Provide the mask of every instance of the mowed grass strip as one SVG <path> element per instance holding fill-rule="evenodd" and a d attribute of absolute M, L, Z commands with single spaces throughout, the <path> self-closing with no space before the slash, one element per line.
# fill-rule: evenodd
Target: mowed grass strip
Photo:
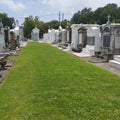
<path fill-rule="evenodd" d="M 20 56 L 13 57 L 16 61 L 13 67 L 9 73 L 6 78 L 0 86 L 0 120 L 119 120 L 120 118 L 120 77 L 107 71 L 93 65 L 76 57 L 62 51 L 47 44 L 34 42 L 28 44 L 27 47 L 22 49 Z"/>

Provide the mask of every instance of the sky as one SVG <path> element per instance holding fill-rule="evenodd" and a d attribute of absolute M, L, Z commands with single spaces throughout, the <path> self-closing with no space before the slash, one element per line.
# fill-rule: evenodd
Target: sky
<path fill-rule="evenodd" d="M 58 20 L 59 18 L 59 11 L 61 14 L 64 13 L 64 19 L 70 20 L 74 13 L 79 11 L 86 7 L 88 8 L 92 8 L 92 10 L 96 10 L 98 7 L 102 7 L 110 3 L 116 3 L 120 8 L 120 0 L 0 0 L 0 13 L 8 13 L 6 14 L 10 17 L 14 17 L 16 19 L 14 20 L 19 20 L 20 24 L 22 24 L 24 20 L 24 18 L 31 15 L 34 16 L 38 16 L 41 21 L 47 22 L 53 20 Z"/>

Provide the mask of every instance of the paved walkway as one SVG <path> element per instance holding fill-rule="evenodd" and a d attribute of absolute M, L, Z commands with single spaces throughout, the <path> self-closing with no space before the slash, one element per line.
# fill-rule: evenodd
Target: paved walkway
<path fill-rule="evenodd" d="M 114 67 L 110 66 L 108 62 L 104 62 L 100 63 L 96 63 L 94 64 L 109 71 L 120 76 L 120 69 L 118 69 Z"/>
<path fill-rule="evenodd" d="M 102 59 L 95 57 L 80 57 L 83 59 L 88 61 L 89 62 L 90 62 L 95 65 L 107 70 L 111 72 L 120 76 L 120 69 L 113 67 L 109 65 L 109 62 L 108 62 L 103 59 Z"/>

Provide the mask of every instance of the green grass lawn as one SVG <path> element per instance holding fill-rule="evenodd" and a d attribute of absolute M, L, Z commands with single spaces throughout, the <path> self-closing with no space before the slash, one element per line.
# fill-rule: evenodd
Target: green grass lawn
<path fill-rule="evenodd" d="M 5 79 L 0 86 L 0 120 L 120 120 L 120 77 L 107 71 L 93 65 L 87 62 L 69 54 L 62 51 L 47 44 L 40 43 L 34 42 L 36 43 L 29 43 L 26 48 L 22 48 L 20 56 L 11 57 L 12 59 L 14 58 L 16 62 Z"/>

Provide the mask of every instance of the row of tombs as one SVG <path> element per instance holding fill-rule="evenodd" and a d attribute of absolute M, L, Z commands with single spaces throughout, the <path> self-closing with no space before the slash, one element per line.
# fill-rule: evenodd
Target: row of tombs
<path fill-rule="evenodd" d="M 7 51 L 14 50 L 18 47 L 19 49 L 20 45 L 20 43 L 23 39 L 24 40 L 23 30 L 23 26 L 19 26 L 19 22 L 17 20 L 16 22 L 12 29 L 11 29 L 7 26 L 3 27 L 3 25 L 1 21 L 0 24 L 0 53 L 6 52 Z"/>
<path fill-rule="evenodd" d="M 69 24 L 66 28 L 67 29 L 62 29 L 62 28 L 60 25 L 58 30 L 53 29 L 49 29 L 48 32 L 43 35 L 43 39 L 45 43 L 46 42 L 57 44 L 61 44 L 65 45 L 65 46 L 70 45 L 72 50 L 78 52 L 80 52 L 86 54 L 90 56 L 95 56 L 100 57 L 108 61 L 109 60 L 113 59 L 114 55 L 120 55 L 120 24 L 116 23 L 112 23 L 108 22 L 107 23 L 102 25 L 94 24 L 74 24 L 70 26 Z M 66 47 L 62 47 L 64 48 Z"/>
<path fill-rule="evenodd" d="M 19 26 L 19 21 L 16 21 L 16 23 L 14 23 L 12 27 L 14 28 L 11 29 L 7 26 L 3 26 L 2 21 L 0 21 L 0 70 L 5 70 L 6 70 L 5 67 L 7 63 L 8 59 L 6 58 L 10 55 L 18 55 L 18 52 L 19 48 L 25 39 L 24 40 L 23 30 L 23 26 Z M 1 73 L 1 71 L 0 72 L 0 77 L 2 76 Z M 1 77 L 0 79 L 1 81 Z"/>

